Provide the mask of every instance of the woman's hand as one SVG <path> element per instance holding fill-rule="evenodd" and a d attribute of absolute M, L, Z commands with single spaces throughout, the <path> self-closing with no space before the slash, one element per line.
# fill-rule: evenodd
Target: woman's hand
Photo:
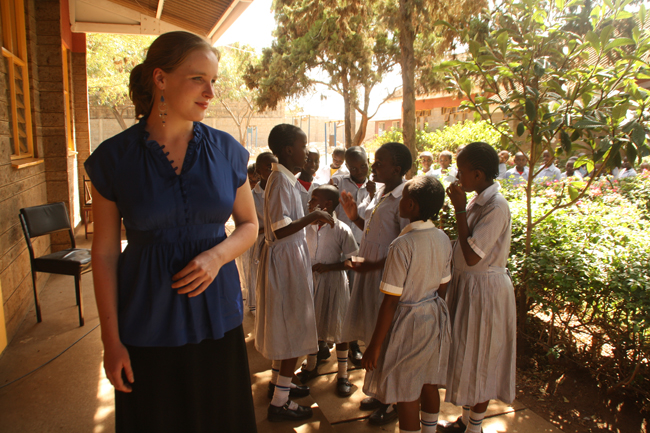
<path fill-rule="evenodd" d="M 362 367 L 368 371 L 372 371 L 376 368 L 379 355 L 380 351 L 380 347 L 370 343 L 363 355 L 362 362 L 361 360 Z"/>
<path fill-rule="evenodd" d="M 200 254 L 192 260 L 180 271 L 172 277 L 173 283 L 171 287 L 178 290 L 178 294 L 188 294 L 189 298 L 197 296 L 207 289 L 214 279 L 223 265 L 210 249 Z"/>
<path fill-rule="evenodd" d="M 465 210 L 467 203 L 466 195 L 464 191 L 457 180 L 449 185 L 446 191 L 454 207 L 456 212 Z"/>
<path fill-rule="evenodd" d="M 108 379 L 117 391 L 129 393 L 133 390 L 130 384 L 134 383 L 134 375 L 132 369 L 128 352 L 126 348 L 120 341 L 110 344 L 104 344 L 104 367 L 106 375 Z M 129 382 L 124 382 L 122 371 Z"/>
<path fill-rule="evenodd" d="M 351 193 L 345 191 L 341 191 L 340 196 L 340 203 L 342 206 L 344 211 L 347 216 L 351 221 L 355 221 L 359 218 L 357 208 L 357 204 L 354 199 Z"/>

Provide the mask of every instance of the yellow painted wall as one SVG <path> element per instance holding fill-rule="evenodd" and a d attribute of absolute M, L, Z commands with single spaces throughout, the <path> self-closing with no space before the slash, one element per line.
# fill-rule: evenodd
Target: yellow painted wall
<path fill-rule="evenodd" d="M 4 305 L 2 301 L 0 304 L 0 355 L 7 345 L 7 338 L 5 325 L 4 310 Z M 2 289 L 0 285 L 0 302 L 2 297 Z"/>

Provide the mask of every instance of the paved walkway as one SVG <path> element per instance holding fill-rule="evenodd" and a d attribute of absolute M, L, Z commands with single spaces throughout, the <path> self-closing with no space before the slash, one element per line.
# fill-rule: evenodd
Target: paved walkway
<path fill-rule="evenodd" d="M 0 358 L 0 433 L 58 432 L 75 433 L 114 432 L 113 388 L 104 376 L 102 364 L 102 348 L 92 285 L 92 277 L 90 273 L 82 277 L 86 324 L 79 328 L 72 277 L 52 275 L 41 297 L 43 322 L 37 325 L 33 308 L 29 312 L 18 333 Z M 370 426 L 366 419 L 369 413 L 358 410 L 358 403 L 364 396 L 361 390 L 364 371 L 356 369 L 350 371 L 351 381 L 356 385 L 354 394 L 348 398 L 339 398 L 334 391 L 336 376 L 335 353 L 319 370 L 322 374 L 311 383 L 312 395 L 300 400 L 300 404 L 312 404 L 315 417 L 303 423 L 269 423 L 266 419 L 267 387 L 270 376 L 270 363 L 255 350 L 252 335 L 253 317 L 248 313 L 244 321 L 258 428 L 259 433 L 301 432 L 374 433 L 399 431 L 396 422 L 380 427 Z M 507 432 L 560 432 L 555 427 L 516 401 L 511 405 L 493 401 L 483 426 L 486 433 Z M 441 419 L 454 420 L 461 412 L 452 405 L 442 404 Z M 78 241 L 80 247 L 88 245 L 81 236 Z"/>

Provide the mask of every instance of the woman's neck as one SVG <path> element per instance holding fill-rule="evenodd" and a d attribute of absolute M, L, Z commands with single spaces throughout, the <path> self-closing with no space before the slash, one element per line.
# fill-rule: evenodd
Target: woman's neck
<path fill-rule="evenodd" d="M 183 142 L 186 144 L 192 138 L 193 132 L 193 122 L 184 120 L 182 121 L 167 117 L 164 124 L 162 123 L 162 119 L 158 116 L 152 113 L 147 120 L 145 129 L 149 134 L 149 139 L 154 140 L 161 144 L 172 145 L 178 142 Z"/>

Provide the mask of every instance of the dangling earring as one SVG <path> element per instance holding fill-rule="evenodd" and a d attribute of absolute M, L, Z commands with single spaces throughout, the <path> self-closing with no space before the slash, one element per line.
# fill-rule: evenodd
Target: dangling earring
<path fill-rule="evenodd" d="M 163 90 L 163 95 L 161 95 L 160 100 L 158 107 L 159 111 L 159 117 L 161 118 L 163 127 L 166 126 L 165 117 L 166 119 L 167 113 L 167 105 L 164 98 L 164 92 Z"/>

